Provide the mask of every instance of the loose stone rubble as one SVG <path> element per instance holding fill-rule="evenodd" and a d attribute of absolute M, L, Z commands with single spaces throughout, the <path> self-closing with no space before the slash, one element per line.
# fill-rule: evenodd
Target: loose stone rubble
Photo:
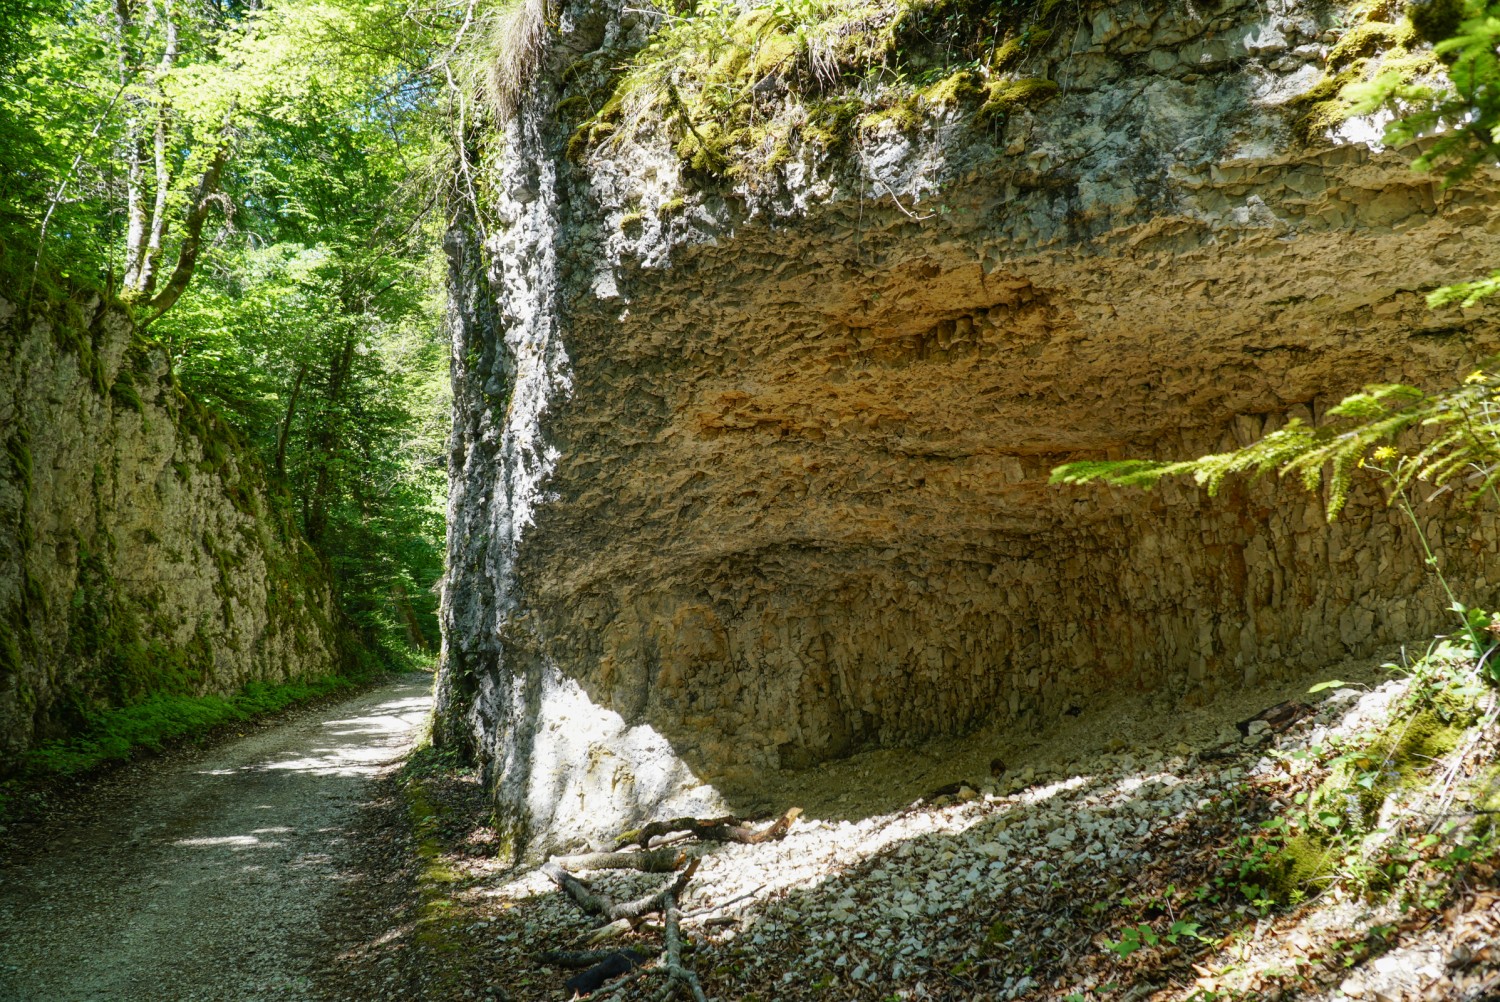
<path fill-rule="evenodd" d="M 1262 822 L 1288 809 L 1295 785 L 1320 771 L 1299 758 L 1378 729 L 1412 684 L 1376 670 L 1343 665 L 1327 673 L 1355 683 L 1313 698 L 1288 689 L 1244 692 L 1238 706 L 1221 706 L 1174 721 L 1148 718 L 1139 699 L 1089 709 L 1035 747 L 1015 738 L 1013 770 L 969 800 L 870 811 L 866 797 L 883 783 L 929 787 L 925 768 L 962 774 L 994 752 L 1001 737 L 989 735 L 908 754 L 906 776 L 878 754 L 833 767 L 824 789 L 806 775 L 781 778 L 819 805 L 782 840 L 757 845 L 681 846 L 702 859 L 683 902 L 683 928 L 692 947 L 686 959 L 717 999 L 991 999 L 1064 997 L 1185 999 L 1208 989 L 1273 996 L 1289 983 L 1281 972 L 1299 972 L 1298 998 L 1472 999 L 1500 984 L 1500 957 L 1489 952 L 1494 895 L 1481 889 L 1417 920 L 1390 904 L 1375 907 L 1331 893 L 1305 906 L 1258 913 L 1234 887 L 1214 884 L 1233 870 L 1238 841 L 1262 831 Z M 506 870 L 498 860 L 470 858 L 454 934 L 488 967 L 487 983 L 495 998 L 553 999 L 566 973 L 541 966 L 539 953 L 579 942 L 592 927 L 539 870 Z M 1289 696 L 1314 702 L 1314 713 L 1243 738 L 1232 721 Z M 617 899 L 636 897 L 661 884 L 662 876 L 610 871 L 593 877 Z M 1138 920 L 1150 923 L 1162 940 L 1123 960 L 1110 950 Z M 612 942 L 654 950 L 660 935 L 648 928 Z M 1345 947 L 1384 936 L 1380 949 L 1350 955 Z M 1164 937 L 1178 920 L 1190 924 L 1171 943 Z"/>

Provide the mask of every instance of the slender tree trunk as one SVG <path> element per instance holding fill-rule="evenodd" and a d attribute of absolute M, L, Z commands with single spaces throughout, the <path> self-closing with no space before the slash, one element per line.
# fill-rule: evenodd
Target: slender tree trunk
<path fill-rule="evenodd" d="M 170 0 L 163 0 L 159 17 L 165 29 L 165 43 L 155 82 L 157 93 L 157 110 L 154 140 L 155 194 L 150 231 L 142 262 L 138 288 L 148 296 L 154 291 L 163 240 L 167 227 L 167 209 L 172 179 L 167 150 L 167 142 L 172 111 L 162 83 L 173 67 L 178 53 L 178 27 L 174 19 Z"/>
<path fill-rule="evenodd" d="M 391 584 L 390 595 L 391 603 L 401 621 L 405 633 L 408 646 L 416 650 L 425 652 L 429 650 L 427 639 L 423 633 L 413 604 L 403 584 L 399 581 Z"/>
<path fill-rule="evenodd" d="M 285 479 L 285 460 L 291 428 L 301 389 L 309 366 L 304 362 L 299 367 L 278 438 L 274 464 L 275 475 L 280 479 Z"/>
<path fill-rule="evenodd" d="M 333 475 L 334 460 L 341 443 L 343 396 L 354 357 L 358 338 L 352 327 L 346 334 L 337 353 L 330 358 L 328 389 L 325 404 L 327 410 L 314 446 L 316 474 L 304 526 L 310 542 L 316 547 L 326 533 L 329 502 L 335 486 Z"/>
<path fill-rule="evenodd" d="M 144 178 L 145 146 L 141 133 L 141 110 L 137 99 L 128 95 L 125 140 L 127 165 L 127 215 L 126 242 L 122 288 L 127 295 L 137 292 L 143 257 L 147 221 L 145 211 Z M 134 24 L 129 0 L 113 0 L 117 35 L 117 70 L 118 80 L 123 90 L 131 76 L 135 60 L 133 45 Z"/>
<path fill-rule="evenodd" d="M 230 140 L 226 127 L 193 195 L 190 210 L 184 223 L 183 234 L 176 264 L 171 275 L 162 289 L 148 301 L 153 314 L 145 323 L 152 323 L 173 306 L 185 291 L 192 278 L 202 246 L 202 231 L 212 206 L 228 201 L 218 192 L 222 174 L 230 152 Z"/>

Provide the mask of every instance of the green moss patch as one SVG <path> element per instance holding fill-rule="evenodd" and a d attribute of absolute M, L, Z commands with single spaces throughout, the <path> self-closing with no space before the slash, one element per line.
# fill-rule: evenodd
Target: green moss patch
<path fill-rule="evenodd" d="M 978 126 L 1054 95 L 1057 84 L 1042 78 L 1019 78 L 1016 72 L 1078 14 L 1076 0 L 1042 0 L 1002 5 L 966 0 L 872 0 L 862 3 L 799 0 L 742 8 L 727 5 L 682 9 L 664 21 L 651 41 L 612 77 L 604 94 L 571 95 L 557 105 L 559 116 L 570 122 L 586 108 L 599 108 L 576 125 L 565 152 L 577 162 L 597 148 L 667 124 L 673 148 L 687 172 L 702 181 L 745 178 L 768 173 L 797 157 L 800 146 L 831 151 L 852 138 L 875 131 L 916 131 L 937 111 L 972 115 Z"/>
<path fill-rule="evenodd" d="M 1476 718 L 1473 704 L 1441 691 L 1420 707 L 1392 721 L 1379 735 L 1333 758 L 1328 774 L 1306 798 L 1306 813 L 1296 831 L 1268 853 L 1261 883 L 1270 898 L 1284 903 L 1335 878 L 1364 836 L 1371 832 L 1389 796 L 1419 787 L 1442 759 L 1456 750 Z M 1369 891 L 1379 891 L 1378 873 L 1367 876 Z"/>
<path fill-rule="evenodd" d="M 1392 14 L 1383 3 L 1355 7 L 1353 14 L 1356 20 L 1330 49 L 1325 62 L 1325 75 L 1306 92 L 1289 103 L 1295 114 L 1292 125 L 1294 135 L 1303 143 L 1312 144 L 1322 141 L 1327 132 L 1336 128 L 1349 117 L 1352 107 L 1351 88 L 1369 81 L 1377 71 L 1381 74 L 1397 73 L 1404 79 L 1415 79 L 1438 72 L 1441 67 L 1430 49 L 1422 47 L 1422 31 L 1410 19 L 1384 20 Z"/>
<path fill-rule="evenodd" d="M 171 744 L 205 736 L 218 728 L 278 712 L 292 706 L 351 690 L 358 683 L 343 676 L 329 676 L 318 679 L 280 684 L 251 682 L 231 696 L 158 695 L 130 706 L 88 714 L 79 733 L 35 747 L 21 758 L 20 781 L 27 784 L 79 776 L 105 765 L 129 759 L 141 751 L 158 751 Z M 4 798 L 0 795 L 0 812 L 4 811 Z"/>

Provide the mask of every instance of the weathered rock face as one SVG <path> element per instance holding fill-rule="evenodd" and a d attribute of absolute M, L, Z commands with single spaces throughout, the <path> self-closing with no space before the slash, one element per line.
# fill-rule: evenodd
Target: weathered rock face
<path fill-rule="evenodd" d="M 276 682 L 331 674 L 340 665 L 331 591 L 310 553 L 270 505 L 259 469 L 243 456 L 222 426 L 174 390 L 163 354 L 139 343 L 126 316 L 93 303 L 60 308 L 26 326 L 11 303 L 0 299 L 0 435 L 7 453 L 0 460 L 0 775 L 32 744 L 69 733 L 91 711 L 133 703 L 154 693 L 227 694 L 252 681 Z"/>
<path fill-rule="evenodd" d="M 631 138 L 574 165 L 561 154 L 569 130 L 547 116 L 562 92 L 545 80 L 523 106 L 496 163 L 498 225 L 453 233 L 456 409 L 441 736 L 476 747 L 506 815 L 535 848 L 594 837 L 633 816 L 753 801 L 758 773 L 987 725 L 1043 725 L 1076 698 L 1120 688 L 1163 687 L 1187 700 L 1432 632 L 1447 602 L 1424 568 L 1416 534 L 1368 488 L 1332 528 L 1322 522 L 1321 499 L 1266 483 L 1207 498 L 1188 483 L 1147 493 L 1047 486 L 1054 465 L 1091 456 L 1183 458 L 1251 441 L 1292 413 L 1309 418 L 1368 381 L 1446 385 L 1500 345 L 1494 313 L 1428 313 L 1420 291 L 1462 276 L 1500 252 L 1500 205 L 1491 180 L 1451 191 L 1409 169 L 1410 156 L 1332 137 L 1310 145 L 1293 139 L 1291 100 L 1316 83 L 1336 11 L 1225 0 L 1212 8 L 1101 8 L 1043 59 L 1060 95 L 983 132 L 955 113 L 933 117 L 918 135 L 867 136 L 845 155 L 802 150 L 773 174 L 708 189 L 689 180 L 664 140 Z M 1436 504 L 1423 513 L 1451 580 L 1482 604 L 1500 587 L 1494 518 Z M 604 9 L 566 6 L 550 70 L 593 48 L 639 43 L 643 28 Z"/>

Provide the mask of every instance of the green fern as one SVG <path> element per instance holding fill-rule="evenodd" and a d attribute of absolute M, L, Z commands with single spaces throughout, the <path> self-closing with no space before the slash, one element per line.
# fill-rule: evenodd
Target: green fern
<path fill-rule="evenodd" d="M 1121 486 L 1149 488 L 1166 476 L 1188 474 L 1213 497 L 1230 476 L 1260 477 L 1275 470 L 1281 477 L 1293 476 L 1311 492 L 1327 486 L 1326 516 L 1332 522 L 1344 508 L 1358 470 L 1368 467 L 1382 476 L 1391 502 L 1419 481 L 1442 485 L 1463 478 L 1471 487 L 1471 497 L 1494 492 L 1500 479 L 1500 376 L 1480 370 L 1458 387 L 1432 394 L 1401 384 L 1372 384 L 1329 410 L 1324 425 L 1315 428 L 1295 419 L 1282 428 L 1241 449 L 1186 461 L 1088 460 L 1061 465 L 1052 472 L 1051 483 L 1078 484 L 1099 481 Z M 1411 440 L 1414 434 L 1428 439 L 1403 454 L 1392 443 Z"/>

